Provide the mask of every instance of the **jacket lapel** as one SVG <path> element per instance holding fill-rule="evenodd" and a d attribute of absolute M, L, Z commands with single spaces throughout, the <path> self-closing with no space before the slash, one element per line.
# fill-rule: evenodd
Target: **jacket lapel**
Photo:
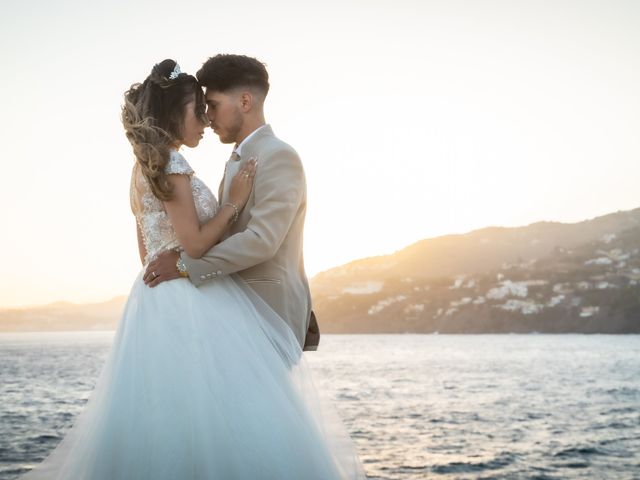
<path fill-rule="evenodd" d="M 258 163 L 259 161 L 259 156 L 256 150 L 257 144 L 262 139 L 269 136 L 273 137 L 274 135 L 271 125 L 267 124 L 259 129 L 242 147 L 241 163 L 252 157 L 258 157 Z"/>
<path fill-rule="evenodd" d="M 240 160 L 241 164 L 251 157 L 259 157 L 255 149 L 257 141 L 268 136 L 274 136 L 273 130 L 269 124 L 267 124 L 259 130 L 256 134 L 251 137 L 247 143 L 242 146 L 242 154 Z M 218 200 L 220 204 L 223 202 L 225 180 L 227 175 L 228 167 L 230 160 L 225 165 L 225 169 L 222 180 L 221 180 L 218 191 Z"/>

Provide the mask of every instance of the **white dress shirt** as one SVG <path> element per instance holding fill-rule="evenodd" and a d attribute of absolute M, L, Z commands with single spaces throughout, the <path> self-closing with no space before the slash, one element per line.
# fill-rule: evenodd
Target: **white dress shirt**
<path fill-rule="evenodd" d="M 267 124 L 266 124 L 259 127 L 249 134 L 234 150 L 234 152 L 238 154 L 238 156 L 242 156 L 241 155 L 242 146 L 261 129 L 267 126 Z"/>
<path fill-rule="evenodd" d="M 233 178 L 239 170 L 242 162 L 238 161 L 229 160 L 226 165 L 223 192 L 223 198 L 220 202 L 226 202 L 228 199 L 228 194 L 231 182 Z M 261 129 L 267 126 L 266 124 L 259 127 L 252 132 L 238 145 L 237 145 L 233 151 L 236 154 L 241 157 L 241 153 L 243 145 L 251 138 Z"/>

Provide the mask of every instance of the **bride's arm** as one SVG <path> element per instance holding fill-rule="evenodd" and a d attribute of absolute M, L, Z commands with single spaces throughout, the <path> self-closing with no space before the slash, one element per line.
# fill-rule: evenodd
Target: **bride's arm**
<path fill-rule="evenodd" d="M 200 226 L 193 198 L 189 176 L 184 174 L 172 174 L 167 177 L 172 187 L 172 199 L 163 203 L 177 237 L 178 241 L 189 257 L 199 258 L 214 245 L 219 242 L 230 226 L 236 214 L 235 208 L 228 204 L 222 205 L 212 219 Z M 242 210 L 248 199 L 251 191 L 255 169 L 255 163 L 247 162 L 233 179 L 229 195 L 229 201 L 237 206 L 238 210 Z"/>

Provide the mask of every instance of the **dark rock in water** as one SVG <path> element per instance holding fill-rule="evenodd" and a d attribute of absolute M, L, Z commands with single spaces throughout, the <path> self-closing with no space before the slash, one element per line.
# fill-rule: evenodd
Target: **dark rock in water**
<path fill-rule="evenodd" d="M 34 438 L 31 438 L 30 441 L 36 444 L 45 444 L 49 443 L 53 441 L 57 441 L 56 442 L 61 440 L 61 438 L 56 435 L 47 434 L 43 435 L 40 435 Z"/>

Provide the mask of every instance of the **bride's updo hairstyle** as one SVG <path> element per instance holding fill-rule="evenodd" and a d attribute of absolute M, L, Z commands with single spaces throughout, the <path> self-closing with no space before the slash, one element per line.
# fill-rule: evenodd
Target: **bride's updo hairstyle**
<path fill-rule="evenodd" d="M 154 66 L 149 76 L 141 83 L 134 84 L 125 93 L 121 116 L 126 135 L 132 146 L 137 162 L 153 193 L 159 199 L 165 201 L 171 199 L 171 187 L 167 180 L 165 168 L 169 158 L 171 146 L 181 140 L 186 105 L 195 98 L 195 113 L 204 123 L 208 123 L 205 113 L 206 107 L 202 90 L 194 76 L 182 73 L 174 60 L 167 59 Z"/>

